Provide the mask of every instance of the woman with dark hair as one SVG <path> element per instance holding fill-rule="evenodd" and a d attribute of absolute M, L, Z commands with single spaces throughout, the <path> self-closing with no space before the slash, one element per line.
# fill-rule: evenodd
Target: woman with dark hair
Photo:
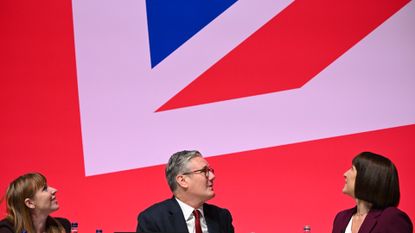
<path fill-rule="evenodd" d="M 362 152 L 353 159 L 351 168 L 344 173 L 345 181 L 343 192 L 356 200 L 356 207 L 342 211 L 336 215 L 334 222 L 332 233 L 413 233 L 413 225 L 407 214 L 397 208 L 400 200 L 399 182 L 397 170 L 395 166 L 389 159 L 377 154 L 369 152 Z"/>
<path fill-rule="evenodd" d="M 0 221 L 0 233 L 70 233 L 70 223 L 67 219 L 61 218 L 54 218 L 48 215 L 59 209 L 59 206 L 56 197 L 57 190 L 47 185 L 46 177 L 39 173 L 29 173 L 16 178 L 8 187 L 6 194 L 6 202 L 7 214 L 6 218 Z"/>

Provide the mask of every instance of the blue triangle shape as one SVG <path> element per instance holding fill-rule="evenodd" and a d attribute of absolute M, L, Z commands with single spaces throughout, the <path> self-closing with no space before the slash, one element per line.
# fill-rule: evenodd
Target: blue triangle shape
<path fill-rule="evenodd" d="M 150 45 L 151 61 L 152 69 L 194 35 L 232 5 L 237 0 L 146 0 L 148 29 Z"/>

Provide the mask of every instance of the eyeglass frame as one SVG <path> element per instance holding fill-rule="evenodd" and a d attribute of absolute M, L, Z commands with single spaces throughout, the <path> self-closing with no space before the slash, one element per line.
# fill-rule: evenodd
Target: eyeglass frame
<path fill-rule="evenodd" d="M 213 174 L 215 173 L 213 168 L 212 168 L 208 166 L 205 166 L 201 169 L 200 169 L 192 171 L 182 173 L 182 175 L 199 174 L 203 174 L 204 172 L 205 177 L 208 178 L 211 173 Z"/>

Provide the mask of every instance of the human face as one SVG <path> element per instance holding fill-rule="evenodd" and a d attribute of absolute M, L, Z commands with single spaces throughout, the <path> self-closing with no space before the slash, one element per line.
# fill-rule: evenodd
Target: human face
<path fill-rule="evenodd" d="M 355 182 L 357 173 L 356 168 L 357 167 L 353 166 L 351 168 L 347 170 L 344 174 L 345 182 L 345 184 L 342 191 L 345 194 L 350 195 L 348 196 L 354 197 L 355 187 Z"/>
<path fill-rule="evenodd" d="M 59 209 L 59 205 L 57 201 L 56 196 L 57 189 L 54 188 L 46 185 L 46 186 L 38 190 L 35 194 L 31 201 L 32 205 L 34 211 L 46 214 L 47 215 Z"/>
<path fill-rule="evenodd" d="M 197 172 L 195 173 L 188 173 L 186 176 L 189 178 L 187 180 L 188 184 L 187 193 L 190 197 L 195 199 L 202 203 L 214 197 L 215 195 L 213 186 L 213 182 L 215 178 L 214 172 L 209 172 L 207 177 L 204 172 Z M 209 167 L 208 162 L 204 158 L 200 157 L 195 157 L 188 162 L 187 167 L 190 171 L 194 171 Z"/>

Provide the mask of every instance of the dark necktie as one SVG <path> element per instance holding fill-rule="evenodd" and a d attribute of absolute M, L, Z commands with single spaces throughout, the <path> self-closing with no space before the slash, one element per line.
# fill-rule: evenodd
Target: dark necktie
<path fill-rule="evenodd" d="M 198 233 L 202 233 L 200 219 L 200 214 L 199 210 L 196 210 L 196 208 L 193 212 L 193 213 L 195 217 L 195 232 Z"/>

